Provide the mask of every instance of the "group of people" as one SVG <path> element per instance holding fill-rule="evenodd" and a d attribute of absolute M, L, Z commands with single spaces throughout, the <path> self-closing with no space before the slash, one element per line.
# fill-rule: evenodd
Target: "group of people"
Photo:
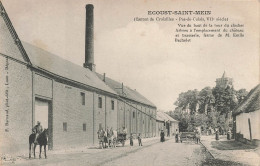
<path fill-rule="evenodd" d="M 201 134 L 199 130 L 197 129 L 195 130 L 194 131 L 195 135 L 194 136 L 195 142 L 198 144 L 200 141 Z M 179 143 L 177 142 L 181 141 L 182 143 L 181 136 L 183 134 L 179 133 L 178 129 L 176 129 L 175 134 L 174 132 L 175 135 L 174 139 L 175 137 L 175 142 Z M 160 142 L 164 142 L 165 140 L 165 133 L 163 129 L 162 129 L 160 133 Z"/>
<path fill-rule="evenodd" d="M 199 130 L 197 128 L 195 131 L 195 135 L 196 143 L 198 144 L 200 141 L 201 134 Z"/>
<path fill-rule="evenodd" d="M 100 128 L 98 132 L 97 132 L 100 145 L 103 149 L 104 146 L 106 148 L 108 143 L 108 147 L 111 147 L 112 144 L 115 148 L 115 145 L 117 141 L 117 131 L 113 130 L 112 126 L 109 130 L 108 126 L 106 130 L 103 130 L 103 128 Z M 35 138 L 34 143 L 37 143 L 37 139 L 39 135 L 43 130 L 40 121 L 37 121 L 37 125 L 34 126 L 33 131 L 36 135 Z M 197 129 L 193 132 L 195 132 L 195 137 L 197 145 L 200 141 L 200 135 L 201 135 L 198 129 Z M 160 133 L 160 141 L 163 142 L 165 141 L 165 134 L 163 128 Z M 179 142 L 181 134 L 180 134 L 176 128 L 175 137 L 176 142 Z M 142 146 L 142 140 L 140 132 L 137 137 L 139 146 Z M 130 146 L 133 146 L 133 141 L 134 137 L 132 133 L 131 133 L 129 138 L 130 142 Z M 122 132 L 119 128 L 119 132 L 123 133 L 125 136 L 124 140 L 125 138 L 126 140 L 127 130 L 124 126 Z"/>
<path fill-rule="evenodd" d="M 108 127 L 107 128 L 106 130 L 103 130 L 103 128 L 100 128 L 98 132 L 97 132 L 100 145 L 101 146 L 106 148 L 107 147 L 106 143 L 110 147 L 112 143 L 115 146 L 114 144 L 116 143 L 117 135 L 117 131 L 113 130 L 112 126 L 110 129 L 110 131 Z M 39 135 L 43 130 L 40 121 L 37 121 L 37 125 L 34 126 L 33 131 L 36 135 L 35 138 L 34 143 L 37 143 L 37 139 Z M 197 145 L 200 141 L 200 135 L 201 135 L 198 129 L 197 128 L 194 132 Z M 160 133 L 160 141 L 163 142 L 165 141 L 165 134 L 163 128 Z M 180 135 L 181 135 L 176 128 L 175 137 L 176 142 L 179 142 L 180 140 Z M 142 140 L 140 132 L 137 137 L 139 146 L 142 146 Z M 129 138 L 130 142 L 130 146 L 133 146 L 133 140 L 134 138 L 132 133 L 131 133 Z M 119 128 L 119 132 L 125 134 L 125 138 L 127 134 L 127 130 L 124 126 L 122 132 Z M 104 142 L 104 146 L 103 144 Z"/>
<path fill-rule="evenodd" d="M 106 130 L 103 130 L 103 128 L 100 128 L 98 132 L 97 131 L 99 142 L 99 144 L 101 148 L 111 147 L 112 144 L 115 147 L 116 144 L 121 141 L 121 142 L 124 146 L 125 139 L 126 141 L 127 130 L 124 126 L 121 130 L 121 128 L 117 130 L 116 131 L 111 128 L 109 131 L 108 126 Z M 140 132 L 137 137 L 139 146 L 142 146 L 142 140 Z M 133 146 L 133 142 L 134 138 L 133 134 L 131 133 L 129 138 L 130 142 L 130 146 Z M 120 134 L 120 136 L 122 137 L 118 138 Z M 108 147 L 107 145 L 108 143 Z"/>
<path fill-rule="evenodd" d="M 140 146 L 142 146 L 142 141 L 141 134 L 139 133 L 137 138 L 138 140 L 139 147 Z M 130 135 L 130 146 L 133 146 L 133 140 L 134 138 L 132 132 Z"/>

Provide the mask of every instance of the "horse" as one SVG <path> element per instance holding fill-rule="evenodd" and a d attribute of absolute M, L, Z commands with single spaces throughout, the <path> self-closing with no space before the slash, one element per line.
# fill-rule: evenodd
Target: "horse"
<path fill-rule="evenodd" d="M 36 133 L 32 133 L 29 137 L 29 158 L 31 158 L 31 147 L 33 143 L 34 145 L 34 159 L 35 157 L 35 150 L 37 145 L 40 145 L 40 151 L 39 158 L 41 158 L 41 150 L 43 145 L 44 147 L 45 160 L 47 157 L 46 153 L 46 149 L 48 134 L 48 129 L 43 129 L 45 130 L 41 133 L 39 135 L 37 139 L 37 142 L 39 143 L 34 143 L 35 137 L 36 137 Z"/>
<path fill-rule="evenodd" d="M 114 147 L 115 149 L 116 145 L 117 135 L 117 131 L 113 130 L 111 133 L 111 130 L 108 134 L 108 137 L 109 147 Z"/>

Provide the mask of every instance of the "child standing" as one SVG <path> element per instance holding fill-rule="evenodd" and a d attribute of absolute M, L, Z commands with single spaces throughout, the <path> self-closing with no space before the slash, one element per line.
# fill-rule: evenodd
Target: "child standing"
<path fill-rule="evenodd" d="M 133 136 L 131 132 L 130 137 L 130 146 L 133 146 Z"/>
<path fill-rule="evenodd" d="M 142 146 L 141 134 L 139 132 L 138 139 L 139 146 Z"/>

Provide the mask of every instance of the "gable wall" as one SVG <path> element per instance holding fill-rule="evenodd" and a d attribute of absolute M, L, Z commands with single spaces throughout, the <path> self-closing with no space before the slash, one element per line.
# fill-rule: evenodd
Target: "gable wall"
<path fill-rule="evenodd" d="M 25 62 L 25 61 L 17 46 L 8 29 L 2 16 L 0 15 L 0 48 L 0 53 L 4 54 L 21 61 Z"/>

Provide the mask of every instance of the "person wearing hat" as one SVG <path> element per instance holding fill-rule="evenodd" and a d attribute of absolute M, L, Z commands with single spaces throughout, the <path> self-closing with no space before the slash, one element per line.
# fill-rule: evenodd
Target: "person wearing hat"
<path fill-rule="evenodd" d="M 33 130 L 36 134 L 35 138 L 34 143 L 37 143 L 37 139 L 39 135 L 43 130 L 42 126 L 41 125 L 40 121 L 37 121 L 37 125 L 34 126 Z"/>

